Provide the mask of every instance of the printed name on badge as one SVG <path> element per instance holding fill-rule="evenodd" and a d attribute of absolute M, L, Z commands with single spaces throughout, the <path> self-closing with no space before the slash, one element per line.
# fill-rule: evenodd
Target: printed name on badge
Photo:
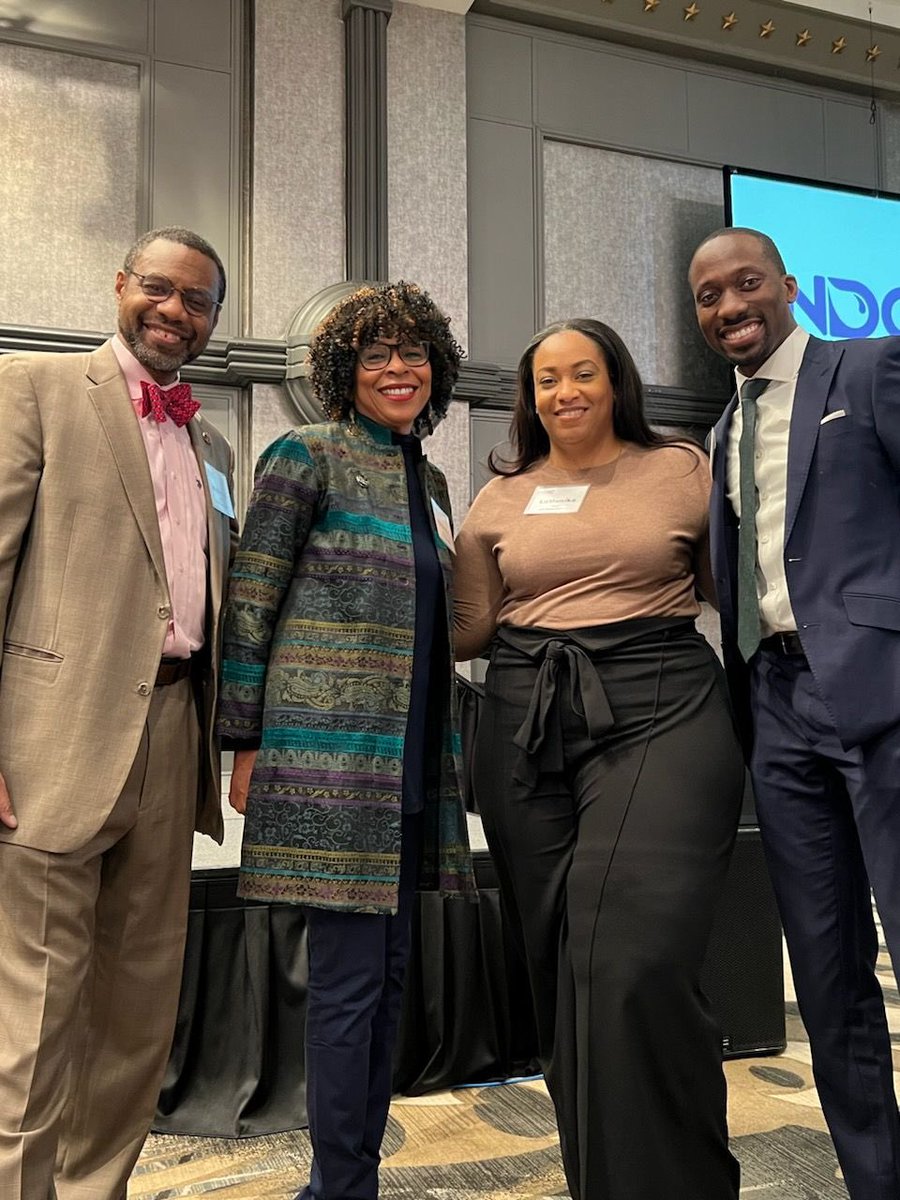
<path fill-rule="evenodd" d="M 579 510 L 589 490 L 590 484 L 583 485 L 559 486 L 540 486 L 536 487 L 524 510 L 524 515 L 535 515 L 573 513 Z"/>

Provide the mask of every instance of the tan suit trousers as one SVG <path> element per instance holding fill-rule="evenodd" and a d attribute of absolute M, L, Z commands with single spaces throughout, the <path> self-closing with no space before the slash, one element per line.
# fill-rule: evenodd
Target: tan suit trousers
<path fill-rule="evenodd" d="M 198 723 L 190 679 L 154 691 L 139 750 L 124 788 L 103 828 L 83 848 L 62 855 L 0 842 L 0 1195 L 5 1200 L 51 1200 L 55 1193 L 59 1200 L 124 1200 L 128 1179 L 152 1121 L 172 1039 L 182 971 L 200 755 Z M 109 737 L 115 737 L 115 713 L 110 714 Z M 53 744 L 46 749 L 52 770 Z M 73 807 L 87 798 L 72 795 Z"/>

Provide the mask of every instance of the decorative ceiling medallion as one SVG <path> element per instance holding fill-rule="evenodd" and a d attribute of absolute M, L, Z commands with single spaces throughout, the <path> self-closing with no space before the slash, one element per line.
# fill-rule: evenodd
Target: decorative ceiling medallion
<path fill-rule="evenodd" d="M 759 36 L 762 40 L 768 38 L 775 30 L 775 24 L 771 19 L 760 25 Z"/>
<path fill-rule="evenodd" d="M 867 64 L 871 64 L 875 62 L 882 53 L 881 48 L 876 44 L 865 50 L 865 60 Z"/>
<path fill-rule="evenodd" d="M 832 41 L 831 52 L 834 55 L 842 53 L 846 46 L 846 37 L 842 36 Z"/>
<path fill-rule="evenodd" d="M 811 41 L 812 35 L 808 29 L 805 29 L 796 34 L 796 47 L 804 47 Z"/>
<path fill-rule="evenodd" d="M 659 6 L 660 0 L 644 0 L 643 7 L 643 11 L 646 13 L 655 11 L 658 6 Z"/>
<path fill-rule="evenodd" d="M 722 16 L 722 31 L 730 31 L 738 22 L 738 18 L 735 12 L 731 10 L 731 12 Z"/>
<path fill-rule="evenodd" d="M 700 8 L 693 0 L 688 6 L 683 9 L 683 20 L 686 22 L 693 20 L 700 12 Z"/>

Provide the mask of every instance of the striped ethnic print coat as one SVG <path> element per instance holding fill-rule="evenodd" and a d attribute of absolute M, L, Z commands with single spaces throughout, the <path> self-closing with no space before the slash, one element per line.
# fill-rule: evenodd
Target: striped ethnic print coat
<path fill-rule="evenodd" d="M 247 801 L 239 890 L 244 897 L 360 912 L 396 913 L 400 862 L 402 761 L 411 684 L 415 610 L 415 572 L 403 454 L 389 430 L 353 412 L 350 420 L 301 427 L 283 436 L 262 454 L 231 579 L 225 622 L 223 677 L 218 729 L 234 745 L 260 746 Z M 420 886 L 462 896 L 474 890 L 460 787 L 461 769 L 453 665 L 448 656 L 440 737 L 426 751 L 426 796 Z M 432 499 L 449 515 L 449 500 L 444 475 L 423 458 L 425 496 L 444 580 L 449 643 L 451 615 L 451 553 L 434 526 Z"/>

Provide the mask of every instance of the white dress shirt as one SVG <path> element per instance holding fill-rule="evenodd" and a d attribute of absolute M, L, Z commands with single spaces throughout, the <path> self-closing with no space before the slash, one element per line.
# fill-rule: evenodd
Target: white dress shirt
<path fill-rule="evenodd" d="M 754 377 L 769 379 L 771 383 L 757 400 L 754 463 L 759 505 L 756 517 L 757 537 L 757 581 L 762 636 L 784 631 L 795 631 L 797 627 L 790 600 L 784 566 L 788 441 L 797 379 L 810 335 L 798 325 L 757 371 Z M 740 517 L 739 468 L 739 444 L 742 427 L 741 409 L 739 404 L 731 421 L 727 448 L 726 475 L 727 493 L 736 514 Z M 735 377 L 739 395 L 749 377 L 736 368 Z"/>

